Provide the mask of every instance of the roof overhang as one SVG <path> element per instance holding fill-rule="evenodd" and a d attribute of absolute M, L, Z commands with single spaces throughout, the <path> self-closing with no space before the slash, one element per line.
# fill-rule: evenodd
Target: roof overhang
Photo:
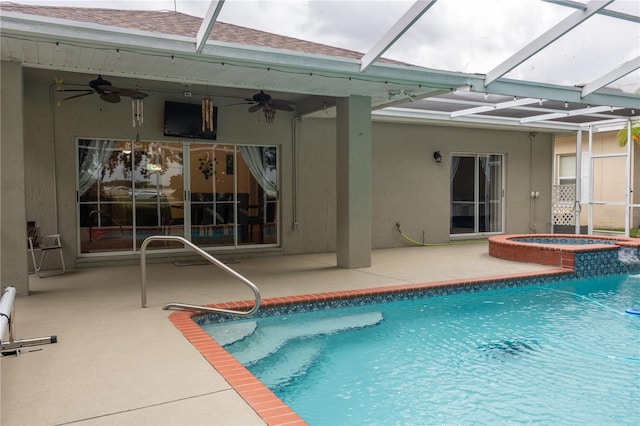
<path fill-rule="evenodd" d="M 499 78 L 488 83 L 485 75 L 452 72 L 378 61 L 370 64 L 363 73 L 361 60 L 209 40 L 202 44 L 203 36 L 211 30 L 222 2 L 212 4 L 197 37 L 184 37 L 4 11 L 0 17 L 0 30 L 3 61 L 20 62 L 24 67 L 88 74 L 100 74 L 136 79 L 140 89 L 153 82 L 175 83 L 182 85 L 238 89 L 238 98 L 247 97 L 246 90 L 264 89 L 290 95 L 300 116 L 332 107 L 335 98 L 354 95 L 371 97 L 375 117 L 392 117 L 405 114 L 414 121 L 423 116 L 424 122 L 457 123 L 483 123 L 489 126 L 535 127 L 550 131 L 575 130 L 601 122 L 619 123 L 640 118 L 640 96 L 619 92 L 595 91 L 584 96 L 583 87 L 570 87 Z M 541 100 L 537 110 L 526 109 L 530 102 L 505 104 L 523 98 Z M 610 111 L 605 115 L 589 114 L 589 107 L 607 107 Z M 457 97 L 459 102 L 444 109 L 434 107 Z M 565 109 L 571 104 L 571 110 L 584 111 L 579 121 Z M 479 112 L 468 112 L 473 108 L 483 107 Z M 451 114 L 456 111 L 468 111 L 460 114 Z M 524 122 L 523 117 L 533 117 Z"/>

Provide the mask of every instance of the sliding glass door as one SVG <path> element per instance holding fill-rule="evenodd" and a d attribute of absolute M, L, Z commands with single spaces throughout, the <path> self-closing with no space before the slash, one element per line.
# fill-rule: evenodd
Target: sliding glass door
<path fill-rule="evenodd" d="M 193 144 L 190 148 L 190 176 L 190 209 L 191 241 L 200 246 L 215 246 L 234 245 L 236 241 L 237 229 L 236 188 L 234 160 L 235 150 L 234 146 L 208 144 Z"/>
<path fill-rule="evenodd" d="M 277 152 L 276 147 L 247 146 L 242 144 L 238 149 L 237 161 L 238 169 L 242 175 L 242 179 L 238 178 L 238 192 L 239 222 L 242 228 L 241 237 L 241 244 L 276 244 L 278 240 L 278 203 L 279 195 L 278 191 Z"/>
<path fill-rule="evenodd" d="M 202 247 L 234 247 L 242 245 L 278 244 L 277 148 L 273 147 L 224 145 L 208 143 L 198 143 L 96 140 L 83 139 L 78 141 L 78 174 L 77 178 L 79 242 L 80 255 L 138 251 L 145 238 L 152 235 L 180 235 Z M 180 248 L 180 243 L 154 243 L 149 249 Z"/>
<path fill-rule="evenodd" d="M 450 235 L 466 234 L 499 233 L 503 231 L 503 156 L 498 154 L 454 154 L 452 157 L 450 175 L 451 206 L 450 211 Z"/>

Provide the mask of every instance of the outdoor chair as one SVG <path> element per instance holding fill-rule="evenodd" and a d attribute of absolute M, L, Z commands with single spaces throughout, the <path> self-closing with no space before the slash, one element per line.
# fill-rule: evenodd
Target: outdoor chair
<path fill-rule="evenodd" d="M 55 275 L 63 274 L 66 270 L 63 257 L 61 240 L 59 234 L 54 234 L 42 236 L 39 235 L 39 230 L 35 222 L 29 221 L 31 222 L 27 222 L 28 246 L 33 264 L 34 271 L 38 276 L 42 278 Z M 41 270 L 46 254 L 52 251 L 58 251 L 60 258 L 61 269 L 51 271 L 47 271 L 43 274 Z M 37 262 L 35 253 L 37 250 L 40 254 L 39 260 Z"/>

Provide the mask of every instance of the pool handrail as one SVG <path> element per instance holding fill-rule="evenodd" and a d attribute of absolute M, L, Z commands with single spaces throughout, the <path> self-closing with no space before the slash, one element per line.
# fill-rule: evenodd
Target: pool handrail
<path fill-rule="evenodd" d="M 164 305 L 162 309 L 178 308 L 205 312 L 210 313 L 221 313 L 240 316 L 250 316 L 259 309 L 261 301 L 261 296 L 258 287 L 249 280 L 214 257 L 196 245 L 182 237 L 176 236 L 155 235 L 145 239 L 142 244 L 140 250 L 140 254 L 141 276 L 142 280 L 141 287 L 141 300 L 142 308 L 147 308 L 146 297 L 147 280 L 146 277 L 146 247 L 153 241 L 176 241 L 192 249 L 207 261 L 217 266 L 224 271 L 241 281 L 253 291 L 255 299 L 255 304 L 250 310 L 246 311 L 231 310 L 176 302 L 171 302 Z"/>

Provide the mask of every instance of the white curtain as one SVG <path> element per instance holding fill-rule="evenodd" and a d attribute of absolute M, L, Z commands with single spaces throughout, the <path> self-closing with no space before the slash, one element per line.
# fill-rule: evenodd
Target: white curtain
<path fill-rule="evenodd" d="M 453 156 L 451 160 L 450 178 L 450 182 L 454 182 L 453 181 L 458 169 L 460 161 L 460 157 L 458 156 Z"/>
<path fill-rule="evenodd" d="M 80 147 L 80 158 L 78 184 L 79 195 L 82 196 L 97 180 L 102 178 L 103 171 L 105 166 L 105 161 L 112 152 L 116 142 L 112 140 L 82 140 Z"/>
<path fill-rule="evenodd" d="M 277 197 L 277 174 L 275 153 L 275 149 L 266 147 L 248 146 L 239 146 L 240 151 L 252 174 L 258 183 L 269 197 Z"/>

